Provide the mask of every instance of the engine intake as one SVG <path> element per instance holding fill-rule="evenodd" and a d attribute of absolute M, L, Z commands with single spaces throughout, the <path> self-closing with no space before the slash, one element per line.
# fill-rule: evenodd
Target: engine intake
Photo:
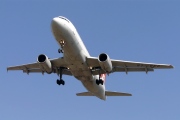
<path fill-rule="evenodd" d="M 108 56 L 105 54 L 103 53 L 99 55 L 99 60 L 102 62 L 106 61 Z"/>
<path fill-rule="evenodd" d="M 41 69 L 43 71 L 48 72 L 46 73 L 51 73 L 52 71 L 52 65 L 50 61 L 46 55 L 42 54 L 40 54 L 37 59 L 37 63 L 38 62 Z"/>
<path fill-rule="evenodd" d="M 108 55 L 104 53 L 103 53 L 101 54 L 100 54 L 98 58 L 100 66 L 103 70 L 109 73 L 112 71 L 112 64 L 110 59 Z"/>

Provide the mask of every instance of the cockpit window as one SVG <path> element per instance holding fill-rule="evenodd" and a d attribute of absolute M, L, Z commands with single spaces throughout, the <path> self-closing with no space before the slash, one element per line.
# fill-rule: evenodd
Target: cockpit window
<path fill-rule="evenodd" d="M 66 20 L 67 22 L 71 22 L 69 20 L 65 18 L 60 16 L 59 18 Z"/>

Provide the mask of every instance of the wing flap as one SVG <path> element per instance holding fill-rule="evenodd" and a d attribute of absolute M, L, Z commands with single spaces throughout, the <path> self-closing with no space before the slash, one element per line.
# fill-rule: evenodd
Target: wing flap
<path fill-rule="evenodd" d="M 26 74 L 33 73 L 45 73 L 40 69 L 31 69 L 27 70 L 23 70 L 23 73 L 28 73 Z M 63 76 L 64 75 L 67 75 L 72 76 L 72 74 L 69 70 L 65 69 L 62 71 Z M 55 69 L 51 72 L 56 73 L 57 73 L 56 69 Z"/>
<path fill-rule="evenodd" d="M 113 72 L 127 72 L 125 73 L 132 72 L 152 72 L 155 70 L 151 68 L 126 68 L 118 67 L 114 67 L 112 71 Z M 92 70 L 92 74 L 95 75 L 99 75 L 100 72 L 100 74 L 104 74 L 107 73 L 103 70 Z"/>
<path fill-rule="evenodd" d="M 125 73 L 132 72 L 146 72 L 146 73 L 150 71 L 151 72 L 152 72 L 155 70 L 151 68 L 131 68 L 123 67 L 125 68 L 119 67 L 114 67 L 112 71 L 113 72 L 127 72 Z"/>

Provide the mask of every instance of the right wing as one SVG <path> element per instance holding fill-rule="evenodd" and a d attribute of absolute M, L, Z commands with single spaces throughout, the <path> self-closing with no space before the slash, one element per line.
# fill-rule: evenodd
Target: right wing
<path fill-rule="evenodd" d="M 111 59 L 112 66 L 113 68 L 112 72 L 138 72 L 145 71 L 146 73 L 150 71 L 154 71 L 154 69 L 166 69 L 173 68 L 173 66 L 168 64 L 161 64 L 151 63 L 139 62 L 129 61 L 119 60 L 115 60 Z M 100 65 L 97 57 L 88 57 L 87 59 L 87 63 L 90 67 L 94 68 L 92 72 L 94 75 L 98 75 L 100 71 L 101 74 L 105 73 L 105 71 L 101 69 L 99 69 L 100 67 Z M 97 71 L 96 69 L 97 67 Z"/>
<path fill-rule="evenodd" d="M 45 71 L 41 69 L 41 68 L 39 64 L 40 63 L 29 63 L 31 64 L 26 64 L 15 66 L 13 66 L 7 67 L 7 71 L 12 70 L 21 70 L 25 73 L 29 74 L 30 73 L 44 73 Z M 65 62 L 63 58 L 57 58 L 55 59 L 50 59 L 50 61 L 52 65 L 52 72 L 54 73 L 58 73 L 58 69 L 56 69 L 62 67 L 67 68 L 67 64 Z M 67 75 L 72 75 L 72 73 L 67 69 L 63 69 L 62 74 Z"/>

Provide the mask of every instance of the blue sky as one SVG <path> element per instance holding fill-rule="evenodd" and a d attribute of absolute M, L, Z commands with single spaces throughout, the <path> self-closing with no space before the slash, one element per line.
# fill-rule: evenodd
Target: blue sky
<path fill-rule="evenodd" d="M 41 0 L 25 0 L 1 0 L 0 3 L 0 53 L 1 57 L 0 62 L 0 120 L 42 120 L 77 119 L 96 120 L 100 119 L 107 120 L 111 119 L 118 120 L 120 119 L 125 120 L 176 120 L 180 119 L 180 76 L 179 72 L 180 50 L 180 2 L 178 1 L 137 1 L 128 1 L 122 0 L 110 1 L 100 0 L 96 1 L 70 0 L 49 0 L 45 1 Z M 6 71 L 7 66 L 18 65 L 28 63 L 35 62 L 39 54 L 43 53 L 52 59 L 63 56 L 57 52 L 58 46 L 52 34 L 50 25 L 52 18 L 58 16 L 65 16 L 74 24 L 91 55 L 96 56 L 103 52 L 107 53 L 112 59 L 118 59 L 143 62 L 166 63 L 172 64 L 176 68 L 169 70 L 156 70 L 147 74 L 143 73 L 128 73 L 128 76 L 124 73 L 114 73 L 107 77 L 106 87 L 108 90 L 132 93 L 133 97 L 108 97 L 105 102 L 95 97 L 76 97 L 76 93 L 86 91 L 79 81 L 72 77 L 66 76 L 62 76 L 66 83 L 65 87 L 56 85 L 57 74 L 46 75 L 34 74 L 27 75 L 19 71 L 14 72 Z"/>

